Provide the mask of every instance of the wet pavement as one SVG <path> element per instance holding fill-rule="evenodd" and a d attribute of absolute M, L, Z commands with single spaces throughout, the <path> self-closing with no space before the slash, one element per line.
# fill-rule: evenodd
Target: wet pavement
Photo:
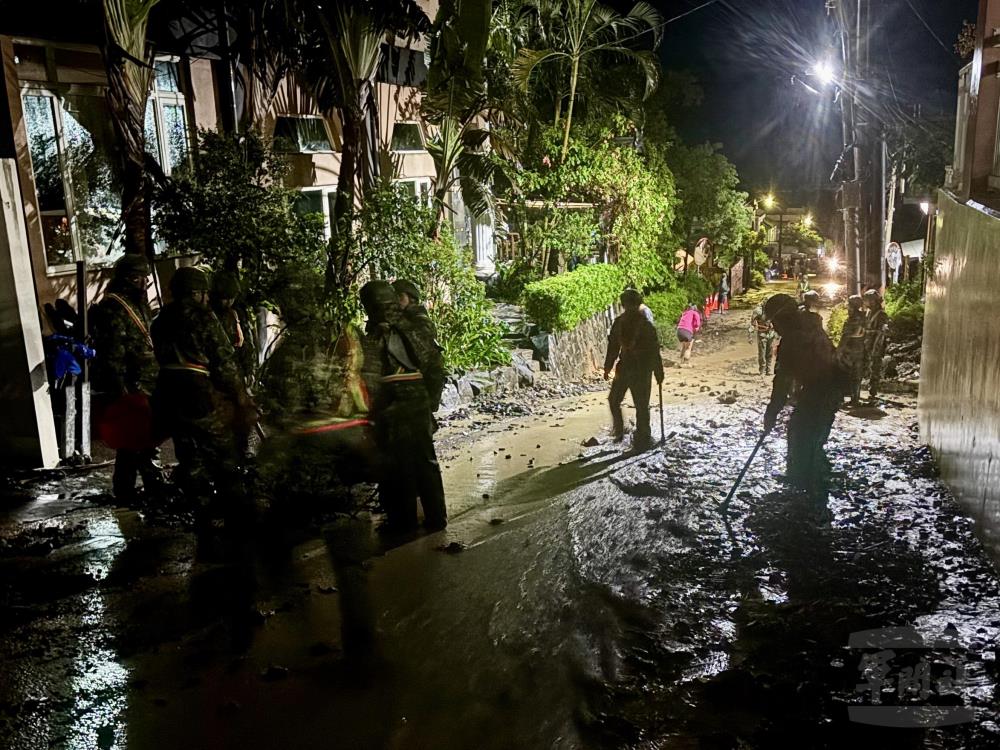
<path fill-rule="evenodd" d="M 665 444 L 640 455 L 608 442 L 604 393 L 585 390 L 560 401 L 524 397 L 513 407 L 455 416 L 440 435 L 452 524 L 446 532 L 387 544 L 374 533 L 367 513 L 281 533 L 267 528 L 254 543 L 199 543 L 185 526 L 153 513 L 107 505 L 101 494 L 107 470 L 52 479 L 30 487 L 31 498 L 10 503 L 0 522 L 0 745 L 16 748 L 742 748 L 875 746 L 924 748 L 995 747 L 1000 741 L 995 653 L 1000 626 L 1000 584 L 994 567 L 918 441 L 913 395 L 899 394 L 875 408 L 839 414 L 829 446 L 833 475 L 826 502 L 782 492 L 783 432 L 767 440 L 730 506 L 721 503 L 756 440 L 767 391 L 735 311 L 709 331 L 717 345 L 697 349 L 693 369 L 667 369 Z"/>

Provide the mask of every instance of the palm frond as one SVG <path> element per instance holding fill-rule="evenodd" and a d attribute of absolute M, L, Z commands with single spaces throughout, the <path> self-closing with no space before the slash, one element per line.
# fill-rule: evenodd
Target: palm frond
<path fill-rule="evenodd" d="M 550 49 L 541 50 L 521 49 L 512 66 L 512 75 L 517 85 L 524 91 L 528 91 L 532 72 L 542 63 L 568 57 L 566 53 L 558 50 Z"/>

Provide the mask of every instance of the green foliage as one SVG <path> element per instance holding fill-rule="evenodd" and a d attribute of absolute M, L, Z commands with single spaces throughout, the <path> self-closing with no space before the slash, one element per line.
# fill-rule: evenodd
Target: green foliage
<path fill-rule="evenodd" d="M 751 270 L 750 279 L 750 287 L 757 289 L 763 287 L 766 282 L 764 275 L 761 271 L 756 268 Z"/>
<path fill-rule="evenodd" d="M 281 186 L 288 169 L 287 161 L 255 130 L 236 137 L 202 129 L 199 133 L 198 152 L 192 167 L 181 167 L 167 185 L 154 195 L 154 222 L 158 236 L 166 242 L 171 252 L 196 255 L 213 268 L 240 272 L 246 306 L 277 305 L 276 297 L 285 286 L 284 269 L 294 267 L 305 273 L 322 273 L 325 257 L 322 219 L 314 215 L 302 215 L 294 209 L 301 193 Z"/>
<path fill-rule="evenodd" d="M 679 288 L 686 294 L 686 304 L 693 304 L 703 307 L 706 298 L 712 295 L 715 285 L 703 276 L 693 273 L 689 273 L 678 278 L 678 282 Z"/>
<path fill-rule="evenodd" d="M 612 305 L 626 287 L 625 276 L 620 266 L 608 264 L 581 266 L 574 271 L 546 278 L 526 285 L 523 297 L 526 314 L 546 331 L 563 331 L 570 330 L 583 321 Z"/>
<path fill-rule="evenodd" d="M 784 248 L 796 248 L 801 252 L 815 253 L 818 247 L 823 246 L 823 238 L 811 227 L 800 221 L 783 225 L 781 232 L 782 244 Z"/>
<path fill-rule="evenodd" d="M 838 345 L 841 338 L 844 326 L 848 318 L 848 310 L 846 302 L 842 302 L 831 308 L 826 327 L 827 332 L 834 345 Z"/>
<path fill-rule="evenodd" d="M 604 233 L 615 240 L 620 250 L 619 264 L 628 282 L 638 287 L 650 287 L 662 284 L 670 273 L 662 259 L 671 254 L 670 225 L 673 219 L 673 181 L 668 169 L 652 169 L 635 149 L 617 144 L 613 138 L 626 132 L 626 124 L 620 117 L 614 124 L 616 129 L 604 128 L 586 137 L 571 138 L 565 158 L 561 161 L 556 160 L 559 131 L 549 128 L 525 157 L 524 167 L 518 176 L 519 189 L 525 197 L 549 201 L 583 202 L 595 204 L 598 208 Z M 576 219 L 575 230 L 583 229 L 583 219 Z M 522 220 L 527 223 L 531 218 L 522 212 Z"/>
<path fill-rule="evenodd" d="M 681 315 L 688 306 L 687 293 L 682 289 L 678 287 L 667 291 L 656 292 L 645 297 L 645 304 L 653 311 L 655 325 L 661 346 L 671 349 L 677 348 L 676 327 Z"/>
<path fill-rule="evenodd" d="M 540 273 L 528 258 L 496 264 L 496 278 L 487 289 L 488 296 L 499 301 L 513 303 L 520 303 L 525 286 L 530 283 L 540 278 Z"/>
<path fill-rule="evenodd" d="M 374 278 L 406 278 L 416 283 L 422 294 L 422 300 L 437 328 L 447 367 L 452 371 L 490 367 L 508 362 L 510 354 L 503 342 L 504 326 L 492 318 L 491 305 L 486 298 L 484 286 L 476 279 L 471 257 L 457 248 L 452 234 L 443 231 L 435 240 L 428 236 L 427 229 L 435 220 L 434 212 L 413 200 L 400 185 L 381 186 L 370 193 L 359 215 L 357 238 L 360 261 L 366 264 Z"/>
<path fill-rule="evenodd" d="M 887 313 L 892 321 L 892 328 L 894 335 L 903 338 L 920 335 L 923 329 L 924 307 L 921 300 L 922 292 L 922 285 L 917 279 L 891 286 L 886 290 L 885 301 L 885 308 Z"/>

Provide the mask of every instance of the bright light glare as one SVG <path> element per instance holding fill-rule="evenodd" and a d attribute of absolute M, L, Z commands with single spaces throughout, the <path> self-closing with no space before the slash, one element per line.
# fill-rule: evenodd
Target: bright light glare
<path fill-rule="evenodd" d="M 813 74 L 822 85 L 828 85 L 834 82 L 836 75 L 833 65 L 830 61 L 825 60 L 815 64 L 812 71 Z"/>
<path fill-rule="evenodd" d="M 811 227 L 813 223 L 813 217 L 810 212 L 810 214 L 806 214 L 803 218 L 802 222 L 805 227 Z"/>
<path fill-rule="evenodd" d="M 837 273 L 840 267 L 840 263 L 838 259 L 831 257 L 826 260 L 826 264 L 830 273 L 833 274 Z"/>
<path fill-rule="evenodd" d="M 763 203 L 766 209 L 769 210 L 773 209 L 775 205 L 775 199 L 774 195 L 769 193 L 763 197 Z"/>
<path fill-rule="evenodd" d="M 836 299 L 843 291 L 846 285 L 834 282 L 830 282 L 823 285 L 822 288 L 825 295 L 828 299 Z"/>
<path fill-rule="evenodd" d="M 930 203 L 927 201 L 923 201 L 919 204 L 921 210 L 925 215 L 929 215 L 930 209 Z"/>

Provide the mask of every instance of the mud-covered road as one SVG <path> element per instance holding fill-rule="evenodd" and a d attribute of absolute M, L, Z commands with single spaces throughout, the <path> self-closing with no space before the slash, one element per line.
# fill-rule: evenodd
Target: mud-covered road
<path fill-rule="evenodd" d="M 691 369 L 667 369 L 665 445 L 638 456 L 608 442 L 603 389 L 555 400 L 536 395 L 451 418 L 439 436 L 452 521 L 448 530 L 385 549 L 364 514 L 277 540 L 268 530 L 246 548 L 199 547 L 184 527 L 97 502 L 105 475 L 73 476 L 30 487 L 31 498 L 10 499 L 0 529 L 0 746 L 16 748 L 559 748 L 996 747 L 1000 742 L 995 653 L 1000 626 L 1000 585 L 994 568 L 918 442 L 913 397 L 898 393 L 880 408 L 839 415 L 829 447 L 835 476 L 825 505 L 782 493 L 783 432 L 768 440 L 730 507 L 720 505 L 757 437 L 768 386 L 745 339 L 746 311 L 713 318 Z"/>

